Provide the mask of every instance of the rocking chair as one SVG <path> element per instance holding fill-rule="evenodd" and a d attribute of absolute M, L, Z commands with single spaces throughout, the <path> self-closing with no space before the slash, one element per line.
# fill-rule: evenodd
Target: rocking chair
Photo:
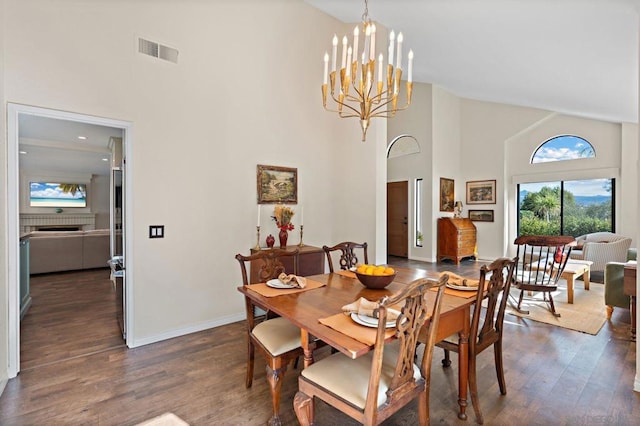
<path fill-rule="evenodd" d="M 515 269 L 513 287 L 520 290 L 518 301 L 514 308 L 522 314 L 530 314 L 521 307 L 525 293 L 542 292 L 544 301 L 548 304 L 550 310 L 554 316 L 560 317 L 560 313 L 556 312 L 552 294 L 558 287 L 558 282 L 564 270 L 572 248 L 576 243 L 574 238 L 570 236 L 521 236 L 516 239 L 518 262 Z"/>

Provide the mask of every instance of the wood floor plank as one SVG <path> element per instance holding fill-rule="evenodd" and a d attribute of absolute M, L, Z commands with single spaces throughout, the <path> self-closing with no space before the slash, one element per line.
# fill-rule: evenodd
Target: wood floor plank
<path fill-rule="evenodd" d="M 244 322 L 239 322 L 133 349 L 123 347 L 114 318 L 115 308 L 103 270 L 50 275 L 49 279 L 35 280 L 34 295 L 43 295 L 50 305 L 36 300 L 23 325 L 23 368 L 18 377 L 10 381 L 0 399 L 0 425 L 132 425 L 167 412 L 172 412 L 192 425 L 264 425 L 271 414 L 270 397 L 263 364 L 257 358 L 253 387 L 244 389 L 246 345 Z M 491 350 L 484 351 L 478 358 L 478 380 L 485 425 L 636 424 L 640 414 L 640 394 L 632 391 L 635 369 L 636 344 L 628 339 L 628 311 L 617 309 L 612 319 L 594 336 L 510 316 L 505 323 L 504 355 L 507 396 L 499 394 Z M 441 366 L 442 351 L 436 349 L 432 366 L 431 423 L 446 425 L 474 425 L 473 409 L 469 400 L 468 421 L 457 420 L 457 363 L 446 369 Z M 283 425 L 297 425 L 292 405 L 300 369 L 289 368 L 284 378 L 281 411 Z M 356 425 L 352 420 L 322 403 L 317 403 L 317 425 Z M 411 404 L 387 421 L 384 425 L 414 425 L 417 420 L 417 406 Z M 460 266 L 413 263 L 427 270 L 444 269 L 460 273 L 478 270 L 477 262 L 463 261 Z M 92 330 L 87 321 L 97 321 L 105 330 Z M 96 314 L 95 319 L 85 320 L 71 317 Z M 326 356 L 330 348 L 323 348 L 319 356 Z"/>

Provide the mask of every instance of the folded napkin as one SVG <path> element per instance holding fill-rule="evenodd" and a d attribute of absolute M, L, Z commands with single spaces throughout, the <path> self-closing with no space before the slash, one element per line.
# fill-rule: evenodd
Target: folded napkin
<path fill-rule="evenodd" d="M 463 287 L 477 288 L 479 285 L 479 280 L 470 279 L 458 275 L 451 272 L 441 272 L 440 275 L 441 276 L 445 274 L 449 275 L 448 283 L 456 286 Z"/>
<path fill-rule="evenodd" d="M 354 302 L 349 304 L 342 307 L 342 310 L 345 315 L 349 315 L 352 313 L 363 315 L 375 318 L 379 318 L 379 303 L 370 301 L 362 297 L 360 299 Z M 400 311 L 393 309 L 387 309 L 387 321 L 395 321 L 400 314 Z"/>
<path fill-rule="evenodd" d="M 292 274 L 288 274 L 282 273 L 277 277 L 282 283 L 290 285 L 296 288 L 305 288 L 306 284 L 306 278 Z"/>

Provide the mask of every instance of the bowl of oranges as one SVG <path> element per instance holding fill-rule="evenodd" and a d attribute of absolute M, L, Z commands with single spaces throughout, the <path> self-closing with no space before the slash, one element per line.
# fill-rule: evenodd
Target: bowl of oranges
<path fill-rule="evenodd" d="M 389 266 L 380 265 L 360 264 L 354 272 L 360 282 L 366 287 L 370 289 L 382 289 L 389 285 L 395 278 L 396 274 L 395 270 Z"/>

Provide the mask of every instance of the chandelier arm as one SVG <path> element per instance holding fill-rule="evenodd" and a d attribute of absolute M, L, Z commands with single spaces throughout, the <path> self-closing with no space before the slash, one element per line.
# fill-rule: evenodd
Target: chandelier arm
<path fill-rule="evenodd" d="M 340 105 L 349 109 L 354 112 L 355 115 L 342 115 L 342 110 L 337 110 L 333 112 L 339 112 L 342 118 L 351 117 L 360 117 L 360 112 L 356 109 L 347 103 L 343 102 L 342 102 L 336 98 L 332 94 L 331 96 L 334 101 L 337 105 Z"/>

